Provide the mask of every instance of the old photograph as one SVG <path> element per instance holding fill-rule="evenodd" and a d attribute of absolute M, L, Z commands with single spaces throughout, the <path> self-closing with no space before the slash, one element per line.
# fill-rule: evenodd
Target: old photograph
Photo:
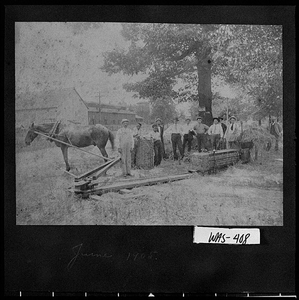
<path fill-rule="evenodd" d="M 15 141 L 16 161 L 16 225 L 122 225 L 283 226 L 283 72 L 282 25 L 257 25 L 147 23 L 80 22 L 15 22 Z"/>

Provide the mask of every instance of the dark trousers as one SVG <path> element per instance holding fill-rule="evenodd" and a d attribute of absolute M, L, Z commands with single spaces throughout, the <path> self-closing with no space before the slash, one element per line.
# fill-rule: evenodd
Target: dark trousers
<path fill-rule="evenodd" d="M 185 151 L 186 143 L 188 146 L 188 152 L 192 151 L 191 150 L 191 144 L 193 139 L 193 135 L 190 133 L 186 134 L 184 134 L 183 139 L 183 155 Z"/>
<path fill-rule="evenodd" d="M 198 132 L 196 136 L 197 140 L 198 150 L 200 152 L 204 149 L 206 148 L 206 137 L 204 133 L 198 134 Z"/>
<path fill-rule="evenodd" d="M 211 134 L 210 137 L 212 149 L 218 150 L 219 149 L 220 135 L 221 134 Z"/>
<path fill-rule="evenodd" d="M 161 143 L 162 147 L 161 145 L 162 149 L 161 151 L 162 153 L 162 158 L 166 158 L 165 149 L 164 143 L 164 139 L 162 135 L 161 139 Z"/>
<path fill-rule="evenodd" d="M 172 147 L 173 149 L 174 160 L 177 160 L 178 158 L 177 152 L 176 150 L 178 147 L 179 153 L 180 151 L 180 156 L 183 157 L 183 149 L 182 144 L 181 135 L 177 133 L 172 133 L 171 136 Z"/>
<path fill-rule="evenodd" d="M 158 140 L 154 142 L 154 166 L 156 166 L 160 165 L 162 158 L 162 142 Z"/>
<path fill-rule="evenodd" d="M 226 142 L 223 138 L 219 143 L 219 149 L 221 150 L 226 149 Z"/>
<path fill-rule="evenodd" d="M 278 146 L 279 138 L 277 137 L 275 137 L 275 151 L 278 151 Z"/>

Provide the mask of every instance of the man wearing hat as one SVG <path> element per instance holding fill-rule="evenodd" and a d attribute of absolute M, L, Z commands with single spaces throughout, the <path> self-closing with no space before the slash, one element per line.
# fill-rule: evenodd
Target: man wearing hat
<path fill-rule="evenodd" d="M 273 117 L 271 118 L 270 129 L 270 134 L 274 136 L 275 138 L 275 151 L 278 151 L 278 145 L 279 137 L 281 136 L 281 132 L 282 130 L 279 124 L 277 123 L 275 118 Z"/>
<path fill-rule="evenodd" d="M 136 125 L 136 126 L 133 130 L 133 137 L 136 138 L 140 138 L 141 136 L 141 131 L 142 123 L 138 122 Z"/>
<path fill-rule="evenodd" d="M 161 119 L 160 118 L 156 118 L 155 122 L 156 122 L 158 129 L 159 134 L 160 132 L 160 137 L 162 145 L 162 157 L 165 158 L 166 158 L 165 155 L 164 138 L 164 124 L 163 124 Z"/>
<path fill-rule="evenodd" d="M 139 140 L 142 136 L 141 131 L 142 123 L 138 122 L 136 126 L 133 130 L 134 146 L 132 153 L 133 165 L 136 165 L 136 161 L 137 149 L 139 145 Z"/>
<path fill-rule="evenodd" d="M 236 121 L 236 117 L 235 116 L 231 116 L 229 119 L 230 124 L 229 124 L 224 136 L 227 142 L 228 149 L 232 149 L 237 148 L 237 140 L 240 133 L 237 125 L 235 122 Z"/>
<path fill-rule="evenodd" d="M 182 137 L 184 130 L 180 124 L 178 124 L 179 119 L 180 118 L 176 117 L 174 119 L 174 124 L 170 125 L 165 131 L 165 133 L 169 133 L 171 134 L 171 138 L 173 153 L 174 160 L 180 159 L 178 160 L 180 161 L 183 157 Z M 178 148 L 179 150 L 180 155 L 178 157 L 176 149 Z"/>
<path fill-rule="evenodd" d="M 122 175 L 126 177 L 127 176 L 132 176 L 131 173 L 131 152 L 133 151 L 134 143 L 133 133 L 128 127 L 129 122 L 126 118 L 121 121 L 123 127 L 119 129 L 116 134 L 116 139 L 115 139 L 118 150 L 121 156 L 121 161 Z"/>
<path fill-rule="evenodd" d="M 208 132 L 211 142 L 213 150 L 217 150 L 219 149 L 219 145 L 220 139 L 222 139 L 224 135 L 223 134 L 223 130 L 218 118 L 214 116 L 213 120 L 213 124 L 209 127 Z"/>
<path fill-rule="evenodd" d="M 225 135 L 227 128 L 226 124 L 224 122 L 224 118 L 222 117 L 218 117 L 219 120 L 223 130 L 223 134 Z M 224 138 L 220 141 L 219 146 L 220 149 L 225 149 L 226 147 L 225 139 Z"/>
<path fill-rule="evenodd" d="M 206 133 L 210 127 L 205 124 L 202 123 L 202 117 L 198 116 L 197 119 L 197 123 L 193 128 L 196 134 L 198 148 L 198 152 L 206 151 Z"/>
<path fill-rule="evenodd" d="M 191 118 L 189 117 L 186 118 L 186 123 L 183 128 L 184 128 L 183 143 L 183 155 L 185 152 L 185 147 L 187 143 L 188 145 L 188 152 L 192 151 L 191 150 L 191 144 L 193 139 L 193 135 L 195 135 L 195 133 L 193 129 L 193 125 L 191 123 Z"/>
<path fill-rule="evenodd" d="M 154 166 L 156 166 L 160 165 L 162 158 L 162 144 L 160 134 L 158 130 L 158 125 L 155 123 L 152 125 L 153 131 L 150 132 L 149 137 L 153 140 L 154 144 Z"/>

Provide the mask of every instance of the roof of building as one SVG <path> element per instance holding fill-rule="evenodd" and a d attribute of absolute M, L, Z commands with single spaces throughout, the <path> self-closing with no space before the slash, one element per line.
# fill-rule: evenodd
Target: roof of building
<path fill-rule="evenodd" d="M 101 104 L 94 102 L 85 102 L 86 105 L 88 109 L 88 111 L 94 112 L 98 112 L 100 106 L 100 112 L 107 113 L 113 113 L 124 114 L 135 115 L 135 113 L 124 106 L 115 105 L 105 104 Z"/>
<path fill-rule="evenodd" d="M 101 108 L 101 112 L 106 113 L 113 113 L 124 114 L 128 114 L 135 115 L 135 113 L 131 111 L 127 110 L 110 109 L 105 108 Z"/>
<path fill-rule="evenodd" d="M 66 88 L 64 89 L 48 90 L 40 92 L 34 92 L 21 93 L 16 95 L 15 110 L 34 109 L 42 109 L 53 108 L 58 107 L 62 100 L 72 97 L 72 100 L 75 95 L 86 105 L 78 93 L 75 88 Z"/>

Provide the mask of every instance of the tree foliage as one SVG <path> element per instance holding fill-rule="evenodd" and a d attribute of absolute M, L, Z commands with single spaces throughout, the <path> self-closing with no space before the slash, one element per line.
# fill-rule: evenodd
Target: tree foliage
<path fill-rule="evenodd" d="M 156 119 L 157 118 L 161 118 L 165 124 L 171 122 L 176 114 L 175 106 L 173 100 L 169 97 L 162 97 L 164 98 L 159 98 L 152 102 L 152 108 L 151 117 L 152 121 Z"/>
<path fill-rule="evenodd" d="M 123 24 L 122 35 L 130 44 L 129 49 L 117 49 L 104 53 L 105 61 L 102 69 L 110 74 L 121 72 L 128 75 L 145 74 L 145 79 L 134 83 L 125 84 L 124 88 L 128 91 L 135 92 L 142 98 L 150 98 L 155 100 L 166 97 L 171 97 L 180 101 L 196 100 L 200 106 L 205 106 L 209 112 L 212 105 L 211 76 L 219 76 L 228 83 L 236 86 L 255 99 L 260 99 L 257 103 L 264 115 L 282 110 L 282 26 L 262 25 L 210 25 L 188 24 Z"/>

